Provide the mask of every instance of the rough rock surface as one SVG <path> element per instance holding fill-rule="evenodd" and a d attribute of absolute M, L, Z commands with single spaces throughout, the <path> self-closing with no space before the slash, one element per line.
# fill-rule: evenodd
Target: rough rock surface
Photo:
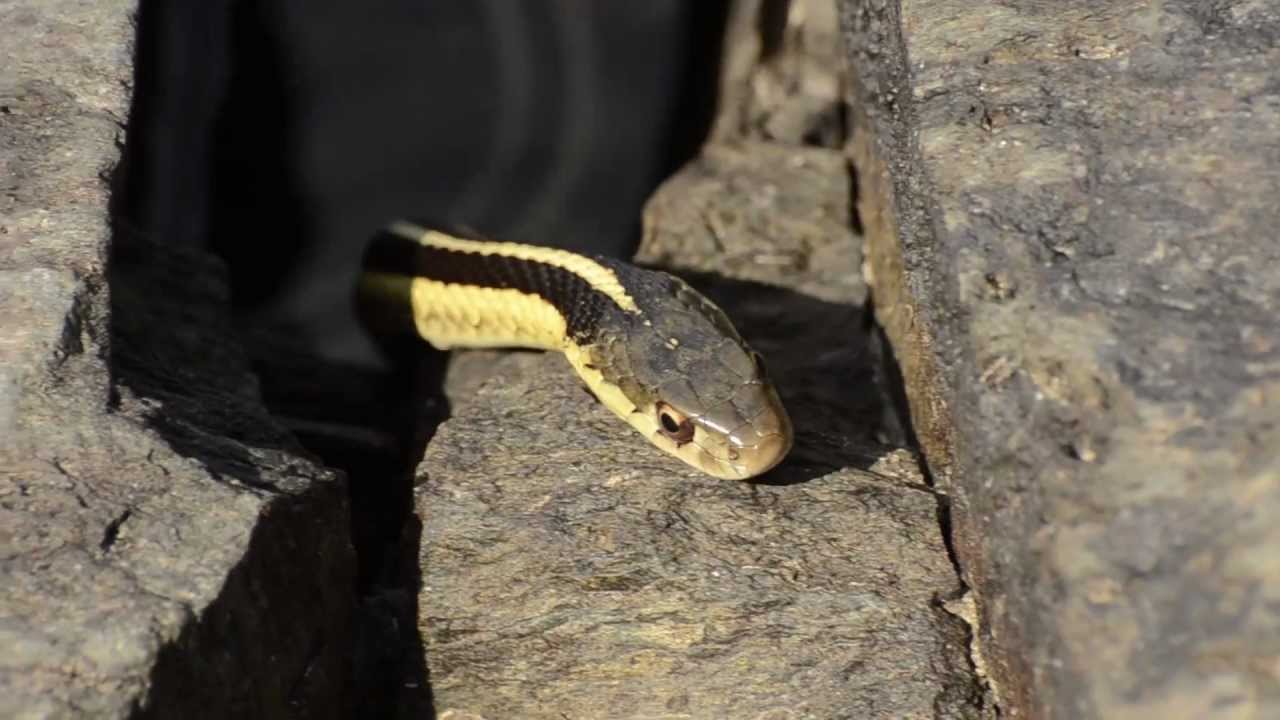
<path fill-rule="evenodd" d="M 841 3 L 859 109 L 852 151 L 861 178 L 859 209 L 868 234 L 876 306 L 906 375 L 915 425 L 936 481 L 954 497 L 955 548 L 980 610 L 982 652 L 1005 716 L 1047 718 L 1259 718 L 1280 716 L 1280 350 L 1280 248 L 1275 239 L 1280 220 L 1280 11 L 1268 2 L 972 3 L 953 0 L 848 1 Z"/>
<path fill-rule="evenodd" d="M 0 717 L 320 717 L 341 715 L 352 583 L 344 484 L 299 456 L 295 444 L 268 419 L 227 320 L 223 269 L 206 256 L 120 232 L 111 242 L 108 278 L 108 184 L 119 159 L 131 77 L 132 2 L 54 2 L 0 4 L 0 412 Z"/>
<path fill-rule="evenodd" d="M 690 274 L 721 302 L 765 356 L 797 424 L 798 442 L 792 457 L 760 484 L 709 479 L 658 452 L 590 398 L 562 358 L 554 355 L 471 353 L 456 359 L 451 377 L 452 417 L 432 440 L 420 471 L 416 505 L 423 521 L 421 623 L 436 708 L 442 717 L 887 718 L 978 717 L 981 695 L 969 664 L 966 626 L 939 606 L 959 588 L 937 524 L 938 500 L 922 482 L 913 454 L 873 440 L 882 410 L 862 333 L 857 240 L 848 229 L 848 178 L 839 152 L 750 143 L 712 148 L 651 199 L 643 260 L 691 270 L 717 271 L 736 279 Z"/>
<path fill-rule="evenodd" d="M 844 69 L 842 59 L 842 44 L 835 0 L 733 0 L 726 26 L 726 37 L 721 65 L 720 112 L 712 131 L 712 142 L 750 137 L 794 145 L 839 147 L 845 135 Z"/>

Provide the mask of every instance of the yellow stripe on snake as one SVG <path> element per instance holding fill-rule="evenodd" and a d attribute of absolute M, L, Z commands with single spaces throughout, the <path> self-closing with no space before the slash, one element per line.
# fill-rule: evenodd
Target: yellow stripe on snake
<path fill-rule="evenodd" d="M 659 448 L 711 476 L 746 480 L 770 470 L 785 457 L 792 445 L 792 426 L 758 354 L 748 347 L 719 307 L 676 277 L 603 257 L 592 258 L 559 249 L 464 238 L 405 222 L 395 223 L 373 238 L 366 253 L 358 294 L 363 315 L 379 314 L 380 326 L 399 317 L 402 326 L 442 351 L 453 348 L 517 347 L 561 352 L 598 400 Z"/>

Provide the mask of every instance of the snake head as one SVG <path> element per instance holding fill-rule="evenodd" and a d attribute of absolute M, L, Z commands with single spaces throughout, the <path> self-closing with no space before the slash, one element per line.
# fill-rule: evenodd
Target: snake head
<path fill-rule="evenodd" d="M 788 454 L 793 442 L 792 425 L 759 354 L 746 344 L 720 308 L 678 278 L 661 272 L 644 271 L 644 277 L 628 276 L 631 286 L 644 289 L 637 295 L 638 313 L 618 318 L 591 348 L 589 365 L 600 374 L 593 388 L 600 400 L 659 448 L 710 475 L 728 479 L 749 479 L 772 469 Z M 585 374 L 589 386 L 594 381 Z"/>
<path fill-rule="evenodd" d="M 700 383 L 693 378 L 671 378 L 658 387 L 652 409 L 648 409 L 653 426 L 649 437 L 654 444 L 708 474 L 725 479 L 747 479 L 763 474 L 780 463 L 792 447 L 793 433 L 789 417 L 769 379 L 760 355 L 746 348 L 725 346 L 694 362 L 695 367 L 703 363 L 719 366 L 720 380 Z"/>

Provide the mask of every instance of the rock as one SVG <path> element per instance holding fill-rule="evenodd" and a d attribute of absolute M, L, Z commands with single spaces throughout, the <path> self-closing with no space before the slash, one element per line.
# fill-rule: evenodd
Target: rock
<path fill-rule="evenodd" d="M 789 460 L 758 484 L 710 479 L 657 451 L 589 397 L 562 357 L 529 353 L 465 353 L 454 360 L 449 387 L 454 413 L 431 441 L 419 472 L 416 504 L 423 521 L 421 628 L 436 707 L 441 717 L 667 717 L 888 718 L 981 717 L 982 692 L 969 664 L 967 625 L 941 607 L 959 589 L 937 520 L 938 499 L 922 480 L 913 453 L 874 441 L 883 409 L 860 321 L 857 242 L 846 223 L 847 177 L 840 153 L 750 143 L 708 148 L 702 158 L 666 184 L 650 202 L 642 259 L 682 269 L 722 304 L 766 357 L 797 426 L 797 446 Z M 796 262 L 773 263 L 776 253 L 790 253 Z M 719 218 L 724 234 L 698 218 Z"/>
<path fill-rule="evenodd" d="M 1280 716 L 1280 519 L 1280 337 L 1276 199 L 1280 194 L 1280 97 L 1274 74 L 1280 59 L 1280 14 L 1266 3 L 1101 4 L 1078 1 L 1036 5 L 846 1 L 841 4 L 855 89 L 853 158 L 860 178 L 858 208 L 868 236 L 876 308 L 904 370 L 915 425 L 935 481 L 953 497 L 954 547 L 979 608 L 979 646 L 1006 718 L 1243 718 Z"/>
<path fill-rule="evenodd" d="M 703 149 L 698 159 L 665 183 L 645 207 L 645 237 L 635 259 L 642 265 L 654 265 L 795 289 L 806 296 L 859 309 L 868 292 L 860 271 L 860 239 L 850 230 L 849 185 L 845 159 L 837 152 L 748 141 L 711 145 Z"/>
<path fill-rule="evenodd" d="M 7 3 L 0 15 L 0 240 L 0 648 L 0 717 L 342 717 L 353 581 L 344 482 L 311 462 L 267 415 L 228 319 L 225 272 L 206 255 L 109 227 L 109 185 L 120 155 L 131 74 L 132 3 Z"/>
<path fill-rule="evenodd" d="M 834 0 L 733 0 L 725 27 L 724 49 L 721 60 L 720 113 L 712 132 L 714 143 L 739 138 L 764 139 L 791 145 L 808 145 L 837 148 L 843 143 L 845 128 L 842 45 Z"/>

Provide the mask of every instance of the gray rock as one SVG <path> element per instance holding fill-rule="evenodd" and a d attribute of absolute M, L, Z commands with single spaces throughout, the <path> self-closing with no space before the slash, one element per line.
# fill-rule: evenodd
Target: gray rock
<path fill-rule="evenodd" d="M 1267 2 L 1104 4 L 1080 1 L 1030 5 L 845 0 L 841 5 L 858 107 L 852 151 L 859 174 L 859 210 L 868 235 L 876 307 L 904 369 L 915 423 L 935 480 L 954 497 L 954 546 L 980 611 L 980 651 L 1005 716 L 1068 718 L 1244 718 L 1280 716 L 1280 425 L 1276 422 L 1280 391 L 1280 246 L 1275 242 L 1280 192 L 1280 14 Z"/>
<path fill-rule="evenodd" d="M 900 718 L 981 717 L 981 690 L 969 663 L 967 626 L 941 607 L 959 588 L 937 521 L 938 499 L 924 483 L 912 454 L 874 440 L 883 408 L 860 323 L 857 241 L 846 225 L 847 176 L 839 153 L 753 143 L 712 148 L 651 199 L 643 259 L 681 268 L 724 305 L 750 340 L 764 353 L 797 426 L 798 443 L 790 459 L 759 483 L 735 483 L 707 478 L 657 451 L 592 399 L 560 356 L 525 353 L 466 353 L 455 359 L 450 377 L 453 414 L 431 441 L 419 473 L 416 504 L 423 521 L 421 627 L 436 706 L 442 717 Z M 794 252 L 798 263 L 773 263 L 777 252 Z M 727 224 L 722 235 L 700 220 L 709 216 Z"/>
<path fill-rule="evenodd" d="M 839 148 L 845 136 L 842 45 L 834 0 L 733 0 L 726 25 L 720 72 L 719 116 L 712 132 L 714 142 L 746 137 L 794 145 L 806 145 Z"/>
<path fill-rule="evenodd" d="M 228 321 L 222 268 L 206 256 L 121 231 L 110 238 L 107 188 L 119 156 L 131 74 L 132 4 L 54 1 L 0 6 L 0 222 L 0 648 L 0 717 L 115 717 L 340 716 L 352 584 L 344 483 L 308 460 L 266 414 Z"/>
<path fill-rule="evenodd" d="M 680 173 L 667 181 L 645 206 L 644 239 L 635 259 L 640 263 L 794 289 L 806 296 L 832 303 L 860 305 L 868 293 L 860 269 L 861 254 L 860 239 L 850 230 L 849 183 L 845 160 L 838 152 L 743 140 L 709 146 Z"/>

